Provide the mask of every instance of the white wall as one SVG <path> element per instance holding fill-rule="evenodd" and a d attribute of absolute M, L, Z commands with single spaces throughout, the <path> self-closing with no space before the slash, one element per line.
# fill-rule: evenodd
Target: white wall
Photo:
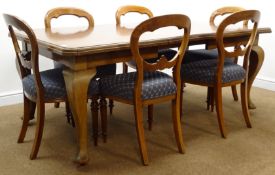
<path fill-rule="evenodd" d="M 36 28 L 43 27 L 44 25 L 43 20 L 44 16 L 49 9 L 60 6 L 69 6 L 78 7 L 86 10 L 92 14 L 95 20 L 95 24 L 115 23 L 115 11 L 119 6 L 133 4 L 145 6 L 152 10 L 155 16 L 170 13 L 182 13 L 188 15 L 192 21 L 207 21 L 212 11 L 223 6 L 241 6 L 247 9 L 256 9 L 260 10 L 262 14 L 261 21 L 261 26 L 266 26 L 275 29 L 274 17 L 275 13 L 271 5 L 271 1 L 265 0 L 212 0 L 171 0 L 167 1 L 161 0 L 120 0 L 118 1 L 104 0 L 36 0 L 11 0 L 1 2 L 0 9 L 0 13 L 9 13 L 18 16 L 26 21 L 31 27 Z M 0 106 L 21 102 L 22 100 L 21 92 L 22 94 L 21 83 L 16 71 L 14 61 L 14 53 L 11 41 L 8 35 L 7 27 L 5 25 L 2 17 L 0 17 Z M 261 35 L 260 44 L 265 50 L 266 55 L 266 59 L 262 68 L 254 84 L 264 88 L 268 88 L 275 91 L 275 59 L 272 58 L 275 56 L 275 42 L 274 38 L 275 34 L 270 34 Z M 45 58 L 40 61 L 43 68 L 44 69 L 52 67 L 52 62 Z"/>

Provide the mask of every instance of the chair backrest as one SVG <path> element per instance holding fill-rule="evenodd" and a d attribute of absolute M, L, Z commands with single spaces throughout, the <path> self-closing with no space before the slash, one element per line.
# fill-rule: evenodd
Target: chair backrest
<path fill-rule="evenodd" d="M 121 19 L 120 21 L 121 16 L 131 12 L 134 12 L 142 14 L 146 14 L 149 18 L 153 17 L 153 13 L 147 8 L 142 6 L 130 5 L 126 5 L 128 6 L 121 6 L 116 12 L 116 24 L 119 25 L 121 24 Z"/>
<path fill-rule="evenodd" d="M 12 40 L 14 47 L 16 55 L 16 63 L 19 68 L 21 77 L 22 79 L 26 76 L 32 74 L 34 75 L 35 83 L 37 91 L 37 97 L 43 98 L 44 91 L 43 86 L 41 80 L 39 69 L 39 58 L 38 53 L 39 53 L 37 41 L 36 37 L 31 27 L 22 20 L 15 16 L 14 16 L 7 14 L 3 14 L 4 19 L 8 27 Z M 14 28 L 26 34 L 28 43 L 30 46 L 30 50 L 29 52 L 23 51 L 20 49 L 18 41 L 16 34 L 15 36 Z"/>
<path fill-rule="evenodd" d="M 215 21 L 216 17 L 226 15 L 231 14 L 242 11 L 247 10 L 241 7 L 233 6 L 226 6 L 228 7 L 223 7 L 216 10 L 211 14 L 209 22 L 211 27 L 217 28 L 218 25 L 215 24 Z M 248 23 L 248 21 L 244 21 L 243 23 L 243 27 L 247 27 Z"/>
<path fill-rule="evenodd" d="M 130 42 L 131 51 L 134 59 L 137 65 L 137 73 L 138 75 L 136 81 L 136 86 L 141 87 L 143 80 L 143 75 L 144 71 L 152 71 L 161 70 L 167 68 L 173 68 L 174 81 L 178 85 L 180 81 L 180 68 L 183 57 L 186 49 L 188 45 L 191 24 L 190 20 L 187 16 L 178 14 L 172 15 L 167 15 L 155 17 L 149 19 L 139 24 L 134 30 L 131 35 Z M 183 29 L 183 37 L 179 48 L 177 53 L 174 58 L 168 61 L 168 60 L 165 56 L 161 56 L 155 63 L 149 63 L 140 55 L 139 48 L 139 40 L 142 34 L 146 32 L 152 32 L 158 29 L 165 27 L 169 27 L 174 26 L 179 29 Z"/>
<path fill-rule="evenodd" d="M 225 57 L 230 58 L 241 56 L 244 56 L 243 65 L 244 69 L 247 70 L 248 68 L 248 61 L 250 54 L 252 48 L 257 34 L 258 25 L 260 18 L 260 12 L 257 10 L 245 10 L 247 11 L 242 11 L 234 13 L 223 20 L 218 27 L 217 31 L 216 32 L 216 41 L 219 54 L 218 70 L 217 75 L 223 76 L 222 75 L 222 71 Z M 224 41 L 224 36 L 226 33 L 226 29 L 229 25 L 233 25 L 243 21 L 251 21 L 253 25 L 252 31 L 250 33 L 249 40 L 245 43 L 241 43 L 234 47 L 236 48 L 232 51 L 228 51 L 226 48 Z M 236 29 L 237 33 L 239 29 Z M 221 76 L 220 79 L 221 81 Z"/>
<path fill-rule="evenodd" d="M 73 15 L 78 17 L 82 17 L 87 19 L 89 26 L 87 27 L 92 28 L 94 25 L 94 20 L 92 16 L 87 12 L 84 10 L 78 8 L 68 7 L 60 7 L 56 8 L 49 10 L 45 16 L 44 21 L 46 30 L 51 28 L 51 21 L 53 18 L 57 18 L 61 16 L 68 15 Z"/>

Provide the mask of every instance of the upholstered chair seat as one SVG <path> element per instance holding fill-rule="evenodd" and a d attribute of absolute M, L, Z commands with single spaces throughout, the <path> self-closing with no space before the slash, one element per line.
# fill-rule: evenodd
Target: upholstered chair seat
<path fill-rule="evenodd" d="M 133 100 L 133 96 L 134 92 L 136 77 L 136 72 L 130 72 L 132 73 L 125 74 L 121 74 L 113 76 L 108 76 L 104 77 L 99 80 L 101 93 L 104 96 L 111 96 L 115 95 L 115 96 L 120 98 L 129 100 Z M 156 98 L 169 95 L 175 94 L 177 89 L 172 77 L 162 72 L 144 72 L 144 80 L 142 86 L 142 99 L 145 100 Z"/>
<path fill-rule="evenodd" d="M 65 99 L 67 98 L 65 84 L 62 72 L 62 69 L 52 69 L 40 72 L 41 78 L 42 83 L 44 88 L 44 95 L 45 101 L 50 101 L 54 99 Z M 28 96 L 34 99 L 36 98 L 36 94 L 35 81 L 34 77 L 32 74 L 23 78 L 22 82 L 24 91 Z M 99 90 L 98 87 L 98 83 L 99 82 L 94 79 L 90 81 L 88 92 L 89 90 L 89 92 L 88 96 L 92 96 L 98 94 Z"/>
<path fill-rule="evenodd" d="M 182 64 L 181 71 L 181 77 L 184 82 L 189 82 L 189 81 L 193 82 L 209 84 L 214 84 L 216 79 L 217 63 L 217 59 L 214 59 L 210 60 L 204 60 L 193 62 L 186 64 Z M 234 63 L 232 59 L 226 59 L 224 63 L 223 73 L 222 78 L 222 83 L 227 83 L 235 81 L 244 79 L 245 77 L 246 72 L 243 68 L 243 67 L 239 65 Z"/>

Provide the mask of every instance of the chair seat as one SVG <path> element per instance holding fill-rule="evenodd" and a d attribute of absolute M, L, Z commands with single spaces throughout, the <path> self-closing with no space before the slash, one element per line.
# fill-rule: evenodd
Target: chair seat
<path fill-rule="evenodd" d="M 215 78 L 217 67 L 217 59 L 210 59 L 212 60 L 207 59 L 209 60 L 204 60 L 188 63 L 190 64 L 182 64 L 181 69 L 181 77 L 184 82 L 202 83 L 209 84 L 213 84 L 215 80 Z M 225 59 L 223 72 L 222 81 L 224 83 L 228 83 L 230 82 L 244 79 L 246 71 L 240 65 L 236 64 L 230 59 Z"/>
<path fill-rule="evenodd" d="M 52 69 L 40 72 L 41 78 L 42 83 L 44 87 L 45 101 L 48 101 L 57 99 L 61 99 L 65 100 L 67 98 L 65 84 L 62 72 L 62 69 Z M 36 92 L 35 83 L 33 75 L 29 75 L 25 77 L 22 80 L 24 92 L 29 96 L 35 99 L 36 97 Z M 98 86 L 98 82 L 94 78 L 91 82 L 90 80 L 88 96 L 92 96 L 98 94 L 99 91 Z"/>
<path fill-rule="evenodd" d="M 177 52 L 177 51 L 170 49 L 162 49 L 158 51 L 158 57 L 156 58 L 147 59 L 146 61 L 149 63 L 153 63 L 155 62 L 163 55 L 169 60 L 173 58 Z M 136 62 L 133 60 L 126 62 L 127 66 L 131 67 L 132 68 L 136 69 Z"/>
<path fill-rule="evenodd" d="M 101 93 L 104 96 L 113 96 L 128 100 L 132 100 L 136 77 L 136 72 L 130 72 L 132 73 L 113 75 L 115 76 L 110 76 L 104 77 L 99 80 Z M 174 82 L 172 77 L 164 73 L 160 72 L 144 72 L 144 79 L 142 87 L 142 98 L 143 100 L 156 98 L 158 97 L 170 95 L 176 93 L 176 85 Z"/>

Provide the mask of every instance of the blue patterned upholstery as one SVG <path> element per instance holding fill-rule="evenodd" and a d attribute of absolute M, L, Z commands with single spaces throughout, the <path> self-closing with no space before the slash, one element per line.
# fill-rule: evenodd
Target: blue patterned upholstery
<path fill-rule="evenodd" d="M 101 93 L 104 96 L 114 96 L 129 100 L 133 100 L 133 94 L 135 83 L 136 76 L 136 72 L 130 72 L 132 73 L 113 75 L 115 76 L 108 76 L 104 77 L 99 80 Z M 160 72 L 144 72 L 144 79 L 142 87 L 142 98 L 143 100 L 156 98 L 158 97 L 170 95 L 176 93 L 176 86 L 174 82 L 172 77 L 164 73 Z"/>
<path fill-rule="evenodd" d="M 184 82 L 188 82 L 188 81 L 200 83 L 212 84 L 214 83 L 216 76 L 215 78 L 217 67 L 217 59 L 207 59 L 209 60 L 204 60 L 193 62 L 186 64 L 182 64 L 181 69 L 181 78 Z M 233 61 L 229 59 L 226 59 L 224 63 L 223 73 L 222 80 L 223 83 L 226 83 L 238 80 L 240 80 L 244 79 L 245 75 L 245 70 L 240 65 L 233 63 Z"/>
<path fill-rule="evenodd" d="M 46 101 L 54 99 L 66 99 L 66 93 L 65 84 L 62 72 L 62 69 L 50 69 L 52 70 L 48 70 L 40 72 L 41 78 L 42 83 L 44 87 L 45 99 Z M 34 98 L 36 98 L 36 89 L 35 85 L 34 76 L 33 75 L 29 75 L 25 77 L 22 79 L 24 93 L 25 93 Z M 98 82 L 95 80 L 91 80 L 89 86 L 89 92 L 88 96 L 91 96 L 99 93 L 98 85 Z"/>
<path fill-rule="evenodd" d="M 158 51 L 158 57 L 156 58 L 147 59 L 146 61 L 149 63 L 153 63 L 155 62 L 163 55 L 169 60 L 173 58 L 175 55 L 176 53 L 177 55 L 177 51 L 170 49 L 162 49 Z M 126 63 L 129 67 L 136 68 L 136 65 L 135 60 L 132 60 Z"/>

